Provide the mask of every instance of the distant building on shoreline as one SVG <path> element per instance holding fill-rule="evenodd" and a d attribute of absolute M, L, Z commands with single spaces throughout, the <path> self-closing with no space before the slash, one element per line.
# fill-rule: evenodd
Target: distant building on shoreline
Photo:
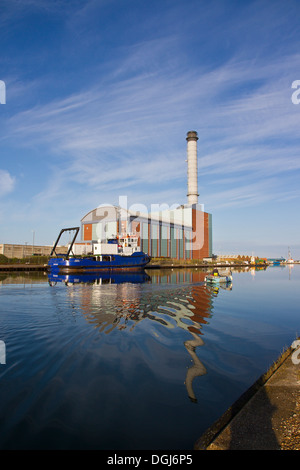
<path fill-rule="evenodd" d="M 36 256 L 49 256 L 52 250 L 52 246 L 45 246 L 37 245 L 23 244 L 25 245 L 17 244 L 0 244 L 0 255 L 3 255 L 10 259 L 15 258 L 22 259 L 27 257 Z M 60 247 L 60 253 L 67 253 L 67 247 Z"/>

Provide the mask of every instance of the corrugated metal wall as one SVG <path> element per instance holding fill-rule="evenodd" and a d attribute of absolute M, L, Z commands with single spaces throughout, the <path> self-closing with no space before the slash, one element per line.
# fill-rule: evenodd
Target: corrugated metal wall
<path fill-rule="evenodd" d="M 209 253 L 209 257 L 212 257 L 213 251 L 213 240 L 212 223 L 212 215 L 210 214 L 208 214 L 209 222 Z"/>

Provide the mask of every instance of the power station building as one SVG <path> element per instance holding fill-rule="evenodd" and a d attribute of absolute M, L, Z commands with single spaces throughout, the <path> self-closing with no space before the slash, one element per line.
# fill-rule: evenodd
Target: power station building
<path fill-rule="evenodd" d="M 82 241 L 76 244 L 78 250 L 81 247 L 81 252 L 87 252 L 92 244 L 107 240 L 114 237 L 125 238 L 128 245 L 136 239 L 141 250 L 153 257 L 167 257 L 179 259 L 200 259 L 212 257 L 212 218 L 211 214 L 204 212 L 202 204 L 198 204 L 197 142 L 198 138 L 197 132 L 191 130 L 187 135 L 188 193 L 187 191 L 188 203 L 177 207 L 164 209 L 158 206 L 152 211 L 148 213 L 146 208 L 138 207 L 139 210 L 128 210 L 123 207 L 111 206 L 100 206 L 86 214 L 81 221 L 81 235 Z"/>

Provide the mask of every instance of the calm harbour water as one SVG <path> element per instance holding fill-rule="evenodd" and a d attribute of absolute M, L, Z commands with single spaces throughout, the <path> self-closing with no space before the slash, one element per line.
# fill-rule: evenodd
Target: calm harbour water
<path fill-rule="evenodd" d="M 210 288 L 204 285 L 204 272 L 195 270 L 148 270 L 146 275 L 91 279 L 76 277 L 75 282 L 48 279 L 48 275 L 0 274 L 0 339 L 6 345 L 6 364 L 0 364 L 0 449 L 74 449 L 139 450 L 192 449 L 196 440 L 278 357 L 300 333 L 300 264 L 289 267 L 270 267 L 266 270 L 233 272 L 232 289 Z"/>

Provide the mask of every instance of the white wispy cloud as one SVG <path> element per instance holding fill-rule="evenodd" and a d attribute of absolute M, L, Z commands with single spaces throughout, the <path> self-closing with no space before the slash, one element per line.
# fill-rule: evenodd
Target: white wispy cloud
<path fill-rule="evenodd" d="M 7 194 L 13 191 L 15 184 L 15 179 L 13 176 L 12 177 L 8 171 L 0 169 L 0 196 L 6 195 Z"/>
<path fill-rule="evenodd" d="M 5 138 L 18 138 L 23 145 L 44 145 L 53 154 L 58 168 L 63 169 L 62 161 L 67 162 L 68 170 L 63 173 L 68 180 L 83 181 L 89 186 L 119 183 L 125 187 L 136 182 L 164 179 L 170 181 L 179 177 L 185 172 L 184 156 L 185 149 L 184 134 L 189 128 L 189 122 L 195 123 L 199 134 L 199 171 L 205 174 L 232 173 L 243 171 L 261 173 L 266 169 L 272 173 L 300 168 L 296 144 L 287 142 L 283 150 L 275 143 L 279 137 L 286 139 L 295 136 L 298 128 L 298 109 L 290 103 L 289 77 L 290 69 L 283 72 L 281 64 L 273 63 L 253 69 L 253 62 L 230 62 L 210 71 L 178 73 L 170 78 L 166 70 L 154 73 L 138 73 L 131 78 L 109 83 L 109 77 L 105 78 L 105 88 L 101 78 L 98 84 L 92 83 L 87 87 L 62 99 L 35 106 L 13 116 L 8 123 L 8 132 Z M 248 95 L 228 96 L 222 100 L 222 96 L 249 81 L 262 80 L 262 85 L 256 85 Z M 142 52 L 142 45 L 141 50 L 124 59 L 123 70 L 133 68 Z M 289 64 L 300 58 L 296 56 L 285 61 Z"/>

